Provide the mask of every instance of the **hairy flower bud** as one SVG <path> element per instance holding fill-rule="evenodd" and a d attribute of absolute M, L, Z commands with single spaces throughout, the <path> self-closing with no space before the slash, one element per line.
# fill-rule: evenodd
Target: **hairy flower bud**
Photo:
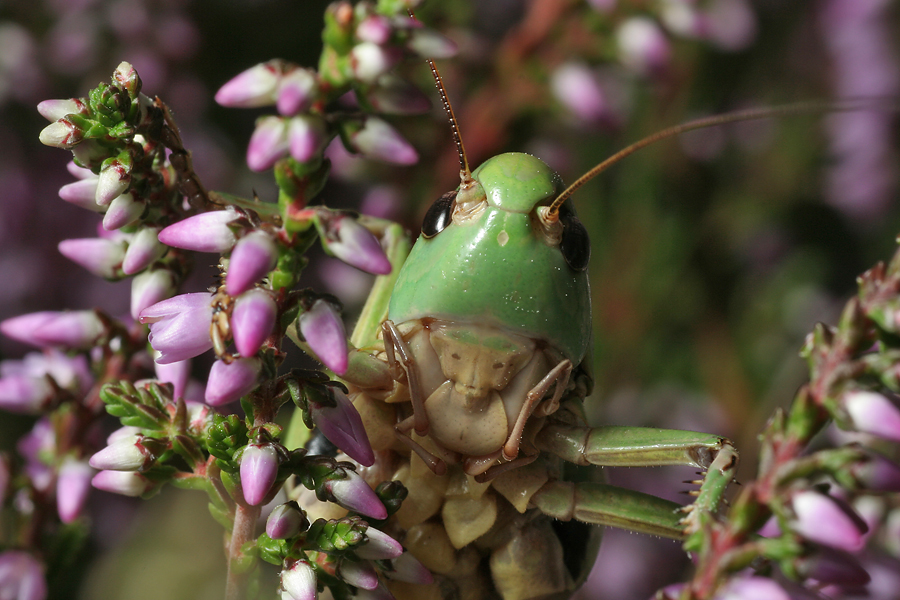
<path fill-rule="evenodd" d="M 212 406 L 219 406 L 236 401 L 256 388 L 261 366 L 259 359 L 255 358 L 237 358 L 228 363 L 222 360 L 217 360 L 211 368 L 205 394 L 206 402 Z"/>
<path fill-rule="evenodd" d="M 278 256 L 278 250 L 271 236 L 263 231 L 253 231 L 237 241 L 231 254 L 226 277 L 226 290 L 230 296 L 237 296 L 250 289 L 254 284 L 265 276 L 275 266 Z"/>
<path fill-rule="evenodd" d="M 273 331 L 277 314 L 277 305 L 269 292 L 261 289 L 253 289 L 240 295 L 235 301 L 231 319 L 231 328 L 235 346 L 241 356 L 247 357 L 253 356 Z"/>
<path fill-rule="evenodd" d="M 240 467 L 240 476 L 244 499 L 249 505 L 261 505 L 270 492 L 277 477 L 279 463 L 277 451 L 273 446 L 250 444 L 244 450 L 241 456 Z"/>

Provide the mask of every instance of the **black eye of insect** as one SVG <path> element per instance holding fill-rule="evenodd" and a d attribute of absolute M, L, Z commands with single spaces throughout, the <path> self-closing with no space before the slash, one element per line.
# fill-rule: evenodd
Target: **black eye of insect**
<path fill-rule="evenodd" d="M 444 194 L 434 202 L 427 212 L 424 218 L 421 232 L 423 237 L 428 238 L 432 238 L 446 228 L 451 223 L 451 216 L 457 193 L 458 191 L 454 190 Z"/>
<path fill-rule="evenodd" d="M 560 243 L 560 249 L 568 265 L 575 271 L 583 271 L 587 269 L 590 256 L 590 244 L 587 232 L 572 208 L 567 204 L 563 204 L 560 208 L 559 214 L 563 227 L 563 231 Z"/>

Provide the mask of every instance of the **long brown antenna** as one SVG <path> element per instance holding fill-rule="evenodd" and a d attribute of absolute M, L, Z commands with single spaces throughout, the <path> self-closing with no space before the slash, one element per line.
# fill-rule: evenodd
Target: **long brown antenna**
<path fill-rule="evenodd" d="M 440 95 L 443 107 L 448 116 L 450 122 L 453 138 L 457 148 L 459 160 L 461 185 L 466 188 L 472 182 L 471 173 L 455 113 L 450 102 L 441 76 L 436 66 L 435 62 L 431 59 L 426 59 L 431 70 Z"/>
<path fill-rule="evenodd" d="M 803 102 L 775 107 L 743 110 L 710 117 L 701 118 L 661 130 L 626 147 L 594 167 L 574 182 L 553 201 L 546 214 L 547 218 L 555 220 L 560 207 L 573 193 L 586 183 L 619 161 L 637 151 L 658 141 L 697 129 L 740 121 L 787 116 L 804 113 L 823 112 L 842 112 L 866 109 L 885 110 L 897 110 L 896 100 L 873 98 L 864 98 L 832 102 Z"/>

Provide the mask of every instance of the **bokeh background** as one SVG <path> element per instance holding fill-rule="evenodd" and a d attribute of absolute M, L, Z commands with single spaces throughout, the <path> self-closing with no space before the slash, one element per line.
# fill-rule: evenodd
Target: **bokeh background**
<path fill-rule="evenodd" d="M 684 135 L 630 157 L 575 194 L 574 203 L 591 236 L 595 385 L 589 411 L 597 423 L 669 426 L 729 435 L 743 452 L 742 478 L 752 478 L 757 434 L 774 408 L 788 403 L 806 375 L 797 351 L 817 321 L 834 322 L 857 274 L 892 253 L 898 231 L 896 118 L 889 113 L 859 112 L 839 115 L 810 115 L 725 126 Z M 497 153 L 516 150 L 536 153 L 570 181 L 616 150 L 667 125 L 731 110 L 811 99 L 899 96 L 898 5 L 891 0 L 590 0 L 426 0 L 416 16 L 460 45 L 457 58 L 440 63 L 473 165 Z M 66 171 L 67 153 L 41 146 L 36 137 L 46 123 L 34 109 L 42 99 L 83 96 L 125 59 L 138 67 L 147 95 L 159 95 L 171 106 L 207 188 L 273 200 L 275 187 L 268 174 L 252 174 L 242 158 L 258 111 L 218 108 L 211 99 L 218 87 L 243 69 L 277 56 L 311 67 L 318 61 L 324 1 L 302 0 L 3 0 L 0 4 L 0 319 L 37 310 L 101 307 L 113 314 L 127 314 L 129 285 L 99 280 L 57 254 L 59 240 L 93 236 L 98 218 L 58 199 L 57 189 L 72 180 Z M 83 598 L 218 598 L 223 588 L 222 532 L 207 515 L 203 497 L 170 490 L 143 505 L 96 492 L 95 537 L 71 584 Z M 401 221 L 415 235 L 428 204 L 456 183 L 457 165 L 447 122 L 437 108 L 429 115 L 392 120 L 420 152 L 419 165 L 400 167 L 356 159 L 332 147 L 333 177 L 321 197 L 323 202 Z M 688 564 L 676 543 L 609 531 L 594 572 L 579 598 L 635 600 L 676 579 Z M 322 256 L 309 271 L 308 284 L 341 296 L 350 313 L 364 301 L 370 279 Z M 608 474 L 613 481 L 683 500 L 692 472 L 630 469 Z M 0 449 L 11 451 L 30 419 L 4 414 L 0 419 Z M 400 68 L 429 93 L 434 88 L 426 65 L 412 60 Z M 27 348 L 0 338 L 0 358 L 19 358 Z"/>

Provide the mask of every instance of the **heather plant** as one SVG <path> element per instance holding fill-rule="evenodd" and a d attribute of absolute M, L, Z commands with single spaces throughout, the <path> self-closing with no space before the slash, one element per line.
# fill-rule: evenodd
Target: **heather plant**
<path fill-rule="evenodd" d="M 98 309 L 31 312 L 2 321 L 0 332 L 39 350 L 0 364 L 0 408 L 35 418 L 33 428 L 0 458 L 4 526 L 0 531 L 0 598 L 36 599 L 71 593 L 54 576 L 87 551 L 91 524 L 85 514 L 91 488 L 148 499 L 168 485 L 207 493 L 211 515 L 225 529 L 226 597 L 309 599 L 329 593 L 336 598 L 416 597 L 415 586 L 433 582 L 433 574 L 385 530 L 407 494 L 380 466 L 344 382 L 371 365 L 360 359 L 338 296 L 310 288 L 313 246 L 355 268 L 379 276 L 376 286 L 391 286 L 408 244 L 402 227 L 385 219 L 323 205 L 323 190 L 332 174 L 349 181 L 361 175 L 347 153 L 398 165 L 416 164 L 421 153 L 401 132 L 403 122 L 431 110 L 427 92 L 400 74 L 405 64 L 452 57 L 467 48 L 406 13 L 418 2 L 382 0 L 375 4 L 338 2 L 326 9 L 318 68 L 275 59 L 248 68 L 220 87 L 214 98 L 222 107 L 263 109 L 247 145 L 245 160 L 250 170 L 274 175 L 272 197 L 209 190 L 196 171 L 172 110 L 126 61 L 84 98 L 43 101 L 37 109 L 51 123 L 39 134 L 42 143 L 72 152 L 69 171 L 75 180 L 59 189 L 62 200 L 98 214 L 98 237 L 60 240 L 59 253 L 96 276 L 131 283 L 130 308 L 125 317 Z M 900 254 L 866 272 L 835 326 L 817 325 L 802 348 L 811 374 L 789 407 L 776 410 L 759 435 L 761 447 L 738 445 L 757 472 L 738 476 L 732 454 L 712 463 L 706 476 L 723 489 L 737 478 L 741 484 L 723 511 L 698 503 L 685 510 L 685 548 L 695 568 L 657 596 L 675 598 L 850 597 L 886 564 L 896 566 L 900 428 L 897 303 L 900 296 Z M 540 55 L 546 97 L 571 124 L 599 131 L 623 121 L 624 108 L 613 100 L 637 80 L 660 83 L 670 76 L 679 39 L 733 53 L 751 45 L 758 24 L 748 3 L 726 0 L 701 5 L 672 1 L 646 12 L 622 3 L 596 1 L 554 17 L 563 23 L 585 22 L 601 50 L 572 59 Z M 475 137 L 475 156 L 489 154 L 498 143 L 490 131 L 511 131 L 522 107 L 515 91 L 485 83 L 480 110 L 497 118 Z M 859 220 L 883 213 L 891 178 L 878 168 L 890 151 L 883 133 L 869 147 L 881 153 L 863 165 L 854 157 L 855 172 L 876 172 L 871 186 L 844 209 Z M 189 276 L 199 261 L 216 263 L 216 281 L 206 289 Z M 847 96 L 855 69 L 843 55 L 837 96 Z M 840 30 L 841 2 L 831 2 L 821 27 Z M 510 44 L 510 72 L 526 63 L 521 38 Z M 888 112 L 863 112 L 864 125 L 878 131 Z M 287 359 L 299 349 L 322 365 L 319 371 Z M 859 90 L 875 97 L 897 93 L 889 83 Z M 603 594 L 590 579 L 581 597 Z M 497 115 L 489 109 L 505 102 L 516 109 Z M 846 136 L 853 113 L 834 126 Z M 264 563 L 274 565 L 279 580 L 269 581 Z M 868 67 L 890 71 L 883 58 Z M 202 356 L 215 355 L 208 370 Z"/>

